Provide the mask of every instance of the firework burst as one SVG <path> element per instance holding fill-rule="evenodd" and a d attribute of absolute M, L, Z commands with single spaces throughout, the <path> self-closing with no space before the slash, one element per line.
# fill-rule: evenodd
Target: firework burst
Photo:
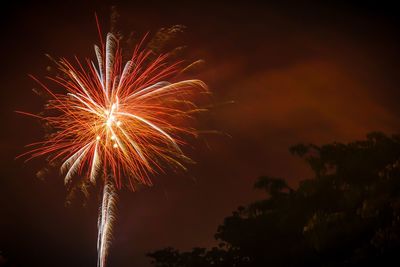
<path fill-rule="evenodd" d="M 86 59 L 84 63 L 76 59 L 74 64 L 65 59 L 58 60 L 57 65 L 62 75 L 48 78 L 67 92 L 57 93 L 32 76 L 47 92 L 51 98 L 46 106 L 46 116 L 42 116 L 23 112 L 21 113 L 39 118 L 55 129 L 46 140 L 29 145 L 30 151 L 20 156 L 25 156 L 29 159 L 48 155 L 50 162 L 61 162 L 61 171 L 65 176 L 65 184 L 69 184 L 75 176 L 86 178 L 94 183 L 102 177 L 103 197 L 99 214 L 99 234 L 98 238 L 99 266 L 104 266 L 112 223 L 114 218 L 115 190 L 126 185 L 134 190 L 137 183 L 151 185 L 150 175 L 163 170 L 166 165 L 184 169 L 183 161 L 187 160 L 180 147 L 185 144 L 182 136 L 196 133 L 193 129 L 186 126 L 193 113 L 200 110 L 193 102 L 196 95 L 207 92 L 205 84 L 199 80 L 176 80 L 181 70 L 180 62 L 168 64 L 168 54 L 156 56 L 150 50 L 142 49 L 141 43 L 136 46 L 130 59 L 123 64 L 121 51 L 118 40 L 113 34 L 108 33 L 105 43 L 100 39 L 100 47 L 95 45 L 96 62 Z M 113 177 L 111 182 L 107 177 Z"/>
<path fill-rule="evenodd" d="M 182 126 L 183 122 L 191 117 L 192 112 L 200 111 L 191 100 L 197 93 L 206 91 L 206 85 L 200 80 L 167 81 L 180 72 L 179 63 L 167 64 L 168 55 L 161 55 L 149 62 L 151 51 L 140 50 L 141 44 L 135 47 L 132 58 L 122 65 L 121 51 L 118 47 L 118 41 L 110 32 L 102 49 L 95 45 L 95 51 L 98 65 L 88 59 L 86 70 L 80 61 L 76 59 L 77 68 L 64 58 L 59 61 L 58 66 L 63 75 L 49 78 L 65 89 L 68 94 L 57 94 L 32 76 L 49 94 L 52 98 L 46 106 L 47 112 L 55 114 L 47 117 L 21 112 L 22 113 L 37 117 L 47 122 L 56 131 L 46 140 L 28 146 L 37 146 L 23 155 L 29 155 L 28 159 L 49 154 L 51 161 L 59 160 L 63 162 L 61 172 L 65 174 L 65 184 L 69 183 L 74 175 L 83 173 L 94 183 L 99 176 L 99 172 L 111 171 L 117 188 L 121 188 L 123 177 L 127 178 L 130 187 L 134 189 L 134 180 L 143 184 L 151 185 L 150 174 L 163 169 L 163 162 L 185 169 L 181 162 L 186 158 L 179 147 L 184 144 L 181 134 L 196 134 L 193 129 Z"/>

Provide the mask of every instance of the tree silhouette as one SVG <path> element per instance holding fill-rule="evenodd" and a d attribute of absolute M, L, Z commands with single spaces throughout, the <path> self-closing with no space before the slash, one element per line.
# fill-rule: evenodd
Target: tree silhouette
<path fill-rule="evenodd" d="M 266 191 L 266 198 L 237 209 L 218 227 L 215 238 L 220 242 L 219 246 L 210 249 L 196 248 L 188 252 L 181 252 L 172 248 L 168 248 L 147 254 L 156 267 L 237 266 L 399 266 L 400 259 L 397 255 L 400 249 L 400 136 L 387 136 L 381 133 L 370 133 L 366 140 L 352 142 L 347 144 L 333 143 L 320 146 L 312 144 L 300 144 L 290 148 L 291 153 L 304 159 L 314 172 L 314 177 L 301 182 L 297 189 L 291 189 L 283 179 L 271 177 L 260 177 L 255 184 L 255 189 Z"/>

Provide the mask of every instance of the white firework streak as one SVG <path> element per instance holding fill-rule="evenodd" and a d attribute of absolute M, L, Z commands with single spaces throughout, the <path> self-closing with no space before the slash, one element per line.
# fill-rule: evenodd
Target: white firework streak
<path fill-rule="evenodd" d="M 98 260 L 97 267 L 105 267 L 108 254 L 108 249 L 111 243 L 113 224 L 115 220 L 116 202 L 117 198 L 115 188 L 111 180 L 107 179 L 104 186 L 103 193 L 103 197 L 101 205 L 99 212 L 98 223 L 98 239 L 97 244 L 98 256 Z"/>

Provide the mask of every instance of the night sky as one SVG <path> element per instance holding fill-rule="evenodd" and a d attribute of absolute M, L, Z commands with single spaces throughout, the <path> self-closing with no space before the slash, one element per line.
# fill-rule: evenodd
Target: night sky
<path fill-rule="evenodd" d="M 241 4 L 215 3 L 188 3 L 164 4 L 150 1 L 118 3 L 123 30 L 134 30 L 140 35 L 148 31 L 155 33 L 159 28 L 180 24 L 188 26 L 181 42 L 187 45 L 191 58 L 204 59 L 206 63 L 204 69 L 196 75 L 208 84 L 213 93 L 211 110 L 200 118 L 200 129 L 215 130 L 225 134 L 207 136 L 193 144 L 187 153 L 198 163 L 189 166 L 188 173 L 154 176 L 155 187 L 141 189 L 136 193 L 121 191 L 113 244 L 110 251 L 109 266 L 149 266 L 145 253 L 168 246 L 187 249 L 197 246 L 215 245 L 213 236 L 219 223 L 239 205 L 248 203 L 260 197 L 253 189 L 254 180 L 263 174 L 285 178 L 295 187 L 299 180 L 309 177 L 311 173 L 302 161 L 289 154 L 288 147 L 300 142 L 321 144 L 336 141 L 344 142 L 362 138 L 370 131 L 382 131 L 389 134 L 400 132 L 400 63 L 399 34 L 400 18 L 392 5 L 381 1 L 361 1 L 357 3 L 330 1 L 324 4 L 313 1 L 277 1 L 281 4 L 267 4 L 245 1 Z M 48 53 L 55 57 L 94 57 L 93 46 L 98 40 L 94 16 L 97 11 L 105 31 L 109 23 L 110 6 L 113 2 L 66 1 L 58 4 L 22 4 L 2 7 L 1 70 L 1 127 L 0 160 L 1 168 L 0 193 L 0 266 L 5 259 L 14 266 L 96 266 L 97 200 L 83 208 L 78 201 L 68 208 L 64 206 L 66 192 L 62 177 L 56 174 L 43 180 L 36 178 L 36 172 L 46 163 L 42 158 L 26 163 L 14 158 L 24 151 L 24 145 L 41 139 L 44 131 L 36 120 L 16 114 L 15 109 L 39 113 L 44 102 L 31 91 L 37 85 L 26 75 L 31 73 L 39 77 L 46 75 L 45 67 L 51 64 L 43 54 Z"/>

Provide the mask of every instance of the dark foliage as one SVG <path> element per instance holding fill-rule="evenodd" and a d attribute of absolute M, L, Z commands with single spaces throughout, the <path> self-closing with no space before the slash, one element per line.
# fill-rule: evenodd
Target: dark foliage
<path fill-rule="evenodd" d="M 219 226 L 215 238 L 220 242 L 220 246 L 209 249 L 196 248 L 189 252 L 181 252 L 172 248 L 168 248 L 148 254 L 156 267 L 237 266 L 400 266 L 400 259 L 397 255 L 400 251 L 400 136 L 389 137 L 379 133 L 370 133 L 366 140 L 353 142 L 348 144 L 334 143 L 320 146 L 303 144 L 291 147 L 290 151 L 305 160 L 316 174 L 314 178 L 302 181 L 297 189 L 291 189 L 282 178 L 260 177 L 255 184 L 255 188 L 266 191 L 266 198 L 244 207 L 240 207 Z"/>

